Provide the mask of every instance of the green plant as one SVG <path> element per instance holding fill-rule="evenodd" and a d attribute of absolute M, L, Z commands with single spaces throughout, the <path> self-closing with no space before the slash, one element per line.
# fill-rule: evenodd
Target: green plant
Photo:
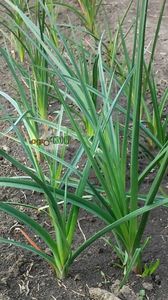
<path fill-rule="evenodd" d="M 167 142 L 168 136 L 167 128 L 168 118 L 164 114 L 164 110 L 167 104 L 168 98 L 168 89 L 166 88 L 160 100 L 157 94 L 156 81 L 154 77 L 153 64 L 152 64 L 154 59 L 157 42 L 159 35 L 160 28 L 166 3 L 166 0 L 163 0 L 162 2 L 160 11 L 156 28 L 154 33 L 154 37 L 150 56 L 148 62 L 144 54 L 143 80 L 142 81 L 143 88 L 141 96 L 142 97 L 141 104 L 141 123 L 148 128 L 148 132 L 150 131 L 151 135 L 146 137 L 146 139 L 150 148 L 154 148 L 157 147 L 161 148 Z M 120 26 L 120 32 L 123 55 L 124 62 L 123 63 L 125 67 L 125 74 L 131 69 L 132 61 L 130 54 L 127 47 L 127 41 L 124 35 L 122 30 L 122 26 Z M 119 78 L 120 85 L 122 84 L 125 76 L 123 71 L 123 77 Z M 134 105 L 134 99 L 136 95 L 132 94 L 132 105 Z M 152 104 L 150 106 L 148 103 L 150 97 Z M 129 89 L 126 97 L 129 97 Z M 137 28 L 135 28 L 135 35 L 137 32 Z M 144 48 L 144 53 L 146 52 Z M 122 75 L 122 69 L 121 72 Z"/>
<path fill-rule="evenodd" d="M 45 211 L 48 215 L 55 232 L 55 239 L 41 226 L 27 215 L 7 205 L 2 203 L 1 209 L 5 211 L 9 207 L 10 214 L 34 230 L 50 249 L 52 255 L 45 255 L 45 249 L 42 250 L 28 235 L 24 234 L 30 245 L 15 243 L 14 244 L 33 251 L 38 254 L 51 264 L 55 271 L 58 278 L 63 278 L 67 272 L 68 266 L 68 262 L 71 257 L 71 244 L 68 239 L 68 219 L 69 219 L 67 206 L 68 202 L 67 195 L 67 183 L 69 174 L 74 170 L 82 151 L 77 151 L 77 159 L 71 164 L 70 169 L 64 175 L 64 179 L 62 178 L 61 184 L 65 183 L 65 190 L 60 191 L 61 201 L 63 201 L 59 204 L 55 191 L 55 187 L 59 187 L 60 183 L 60 178 L 62 167 L 62 160 L 65 166 L 69 165 L 63 159 L 62 151 L 60 152 L 57 145 L 52 153 L 46 151 L 44 147 L 39 146 L 40 150 L 46 158 L 46 163 L 48 163 L 48 170 L 44 170 L 42 166 L 39 163 L 34 153 L 33 149 L 38 147 L 30 144 L 29 140 L 26 141 L 23 132 L 19 129 L 22 121 L 23 121 L 25 131 L 29 126 L 30 117 L 28 112 L 23 113 L 14 100 L 4 93 L 1 92 L 0 94 L 13 105 L 19 114 L 18 119 L 15 115 L 15 122 L 10 116 L 6 115 L 6 118 L 11 125 L 3 134 L 16 141 L 21 144 L 31 165 L 31 168 L 26 167 L 18 161 L 11 157 L 10 157 L 0 150 L 3 156 L 13 163 L 17 168 L 25 172 L 26 176 L 20 180 L 17 176 L 8 184 L 19 188 L 23 187 L 24 188 L 43 192 L 46 197 L 47 204 L 45 208 L 40 207 L 40 211 Z M 57 133 L 58 135 L 66 130 L 61 125 L 63 113 L 62 108 L 58 115 L 59 119 L 58 125 L 53 127 L 57 129 Z M 26 206 L 35 209 L 39 209 L 38 207 L 32 206 Z M 20 202 L 14 205 L 21 205 Z M 64 202 L 63 209 L 62 208 L 62 202 Z M 3 185 L 3 180 L 2 178 L 1 184 Z M 40 123 L 40 119 L 36 121 Z M 2 243 L 5 240 L 1 239 Z M 15 133 L 16 137 L 12 134 Z"/>
<path fill-rule="evenodd" d="M 146 299 L 146 293 L 144 289 L 141 289 L 139 292 L 138 296 L 139 298 L 137 299 L 142 300 Z"/>
<path fill-rule="evenodd" d="M 24 36 L 22 32 L 23 26 L 24 28 L 24 23 L 21 17 L 16 13 L 14 13 L 7 7 L 2 3 L 1 3 L 5 8 L 11 21 L 9 25 L 10 26 L 6 25 L 10 30 L 13 35 L 14 42 L 16 51 L 17 52 L 21 62 L 25 61 L 24 60 L 25 54 L 25 48 L 23 44 L 24 42 Z M 29 0 L 13 0 L 12 3 L 18 6 L 24 13 L 27 12 L 28 8 L 28 4 Z"/>
<path fill-rule="evenodd" d="M 158 268 L 160 264 L 160 260 L 158 258 L 155 262 L 151 262 L 149 265 L 145 264 L 143 274 L 142 272 L 142 277 L 146 277 L 151 275 L 156 272 L 156 271 Z"/>
<path fill-rule="evenodd" d="M 9 178 L 0 178 L 0 186 L 7 186 L 22 189 L 27 189 L 43 193 L 46 198 L 48 217 L 54 229 L 55 235 L 54 239 L 43 227 L 26 214 L 15 208 L 13 206 L 26 207 L 40 211 L 45 211 L 38 207 L 19 203 L 1 202 L 0 205 L 0 209 L 14 217 L 24 224 L 30 227 L 42 240 L 50 250 L 50 254 L 45 254 L 45 247 L 38 247 L 29 236 L 29 245 L 8 239 L 0 238 L 0 242 L 5 243 L 9 243 L 31 251 L 39 255 L 47 261 L 52 266 L 56 273 L 58 278 L 63 278 L 66 274 L 70 265 L 73 261 L 82 251 L 99 237 L 117 226 L 133 217 L 167 202 L 167 199 L 141 209 L 116 221 L 112 225 L 108 226 L 89 239 L 77 249 L 73 252 L 71 248 L 72 242 L 72 233 L 70 232 L 71 224 L 75 222 L 71 218 L 71 213 L 68 215 L 67 204 L 69 203 L 84 208 L 100 217 L 103 220 L 110 223 L 110 215 L 101 209 L 97 205 L 78 196 L 82 191 L 86 183 L 97 197 L 101 197 L 87 181 L 87 175 L 88 163 L 86 164 L 84 176 L 80 174 L 80 184 L 78 182 L 77 195 L 67 192 L 68 179 L 70 175 L 74 170 L 83 152 L 80 148 L 70 165 L 58 157 L 58 153 L 53 155 L 40 147 L 40 151 L 46 155 L 47 162 L 49 158 L 59 162 L 68 168 L 66 174 L 68 177 L 66 180 L 58 180 L 60 186 L 61 183 L 65 182 L 65 189 L 60 189 L 52 185 L 55 179 L 52 180 L 52 172 L 50 178 L 44 174 L 38 162 L 33 155 L 32 145 L 25 141 L 23 134 L 19 130 L 21 121 L 23 120 L 25 125 L 28 120 L 26 117 L 26 112 L 23 113 L 18 109 L 19 117 L 14 123 L 12 118 L 8 116 L 8 121 L 11 123 L 10 130 L 6 130 L 9 136 L 9 131 L 14 130 L 26 154 L 27 160 L 28 158 L 32 165 L 31 169 L 10 156 L 0 149 L 0 154 L 20 170 L 26 174 L 26 177 L 17 176 Z M 0 92 L 1 96 L 5 97 L 9 102 L 14 104 L 14 100 L 10 98 L 7 94 Z M 66 130 L 59 126 L 59 130 Z M 60 114 L 60 121 L 62 118 Z M 61 204 L 61 203 L 63 203 L 63 209 Z M 51 125 L 55 128 L 54 124 Z"/>
<path fill-rule="evenodd" d="M 3 57 L 6 61 L 9 69 L 16 83 L 16 85 L 19 96 L 17 100 L 17 103 L 15 102 L 12 103 L 17 111 L 21 112 L 22 111 L 21 107 L 25 109 L 25 111 L 27 111 L 29 116 L 38 116 L 38 110 L 41 109 L 37 107 L 38 103 L 37 104 L 34 100 L 36 94 L 34 88 L 30 72 L 28 71 L 13 58 L 10 54 L 8 50 L 9 49 L 5 49 L 1 48 L 0 51 Z M 26 134 L 25 138 L 30 140 L 34 139 L 38 139 L 40 135 L 40 129 L 37 123 L 33 121 L 33 119 L 25 123 L 26 130 Z M 39 151 L 36 151 L 36 155 L 39 161 L 40 161 L 40 156 Z M 27 94 L 27 88 L 29 88 L 29 97 Z M 21 80 L 19 78 L 20 76 Z"/>
<path fill-rule="evenodd" d="M 49 83 L 47 62 L 45 58 L 45 52 L 42 46 L 39 44 L 39 49 L 35 47 L 33 43 L 29 44 L 28 40 L 29 32 L 24 26 L 23 21 L 18 14 L 15 14 L 13 10 L 9 7 L 3 4 L 6 10 L 7 14 L 10 18 L 7 24 L 4 21 L 4 26 L 12 33 L 15 38 L 16 42 L 22 47 L 24 54 L 26 53 L 28 60 L 28 71 L 22 63 L 19 67 L 21 73 L 26 84 L 32 91 L 32 102 L 33 100 L 32 108 L 35 112 L 35 106 L 36 108 L 36 114 L 39 114 L 42 119 L 46 119 L 48 112 L 48 85 Z M 15 5 L 25 13 L 26 8 L 29 13 L 29 17 L 33 20 L 38 27 L 40 32 L 41 38 L 43 41 L 43 35 L 46 31 L 48 35 L 52 40 L 57 47 L 58 45 L 58 40 L 56 35 L 52 28 L 54 23 L 56 20 L 55 7 L 53 1 L 48 1 L 45 0 L 41 1 L 35 1 L 34 5 L 31 7 L 28 1 L 14 1 Z M 8 58 L 6 54 L 5 58 L 7 61 L 12 61 L 9 57 L 9 50 L 8 52 Z M 12 30 L 14 26 L 20 34 L 16 34 L 15 30 Z M 13 25 L 12 29 L 8 23 Z M 24 55 L 21 61 L 23 63 Z M 17 63 L 13 62 L 15 65 L 15 69 Z"/>
<path fill-rule="evenodd" d="M 38 207 L 28 205 L 19 203 L 6 203 L 1 201 L 0 206 L 0 210 L 1 210 L 11 215 L 30 228 L 38 235 L 49 249 L 51 254 L 45 254 L 45 248 L 41 249 L 35 243 L 31 243 L 31 245 L 15 241 L 10 239 L 0 238 L 0 242 L 14 245 L 33 252 L 37 254 L 47 261 L 53 268 L 58 278 L 64 278 L 70 266 L 76 257 L 92 243 L 106 233 L 116 228 L 125 222 L 161 205 L 168 204 L 168 199 L 159 201 L 151 205 L 147 205 L 144 207 L 137 210 L 114 222 L 98 232 L 93 236 L 84 242 L 79 248 L 74 251 L 72 251 L 68 238 L 67 233 L 69 222 L 65 221 L 65 215 L 59 209 L 59 204 L 58 199 L 63 200 L 65 210 L 67 204 L 71 203 L 87 210 L 95 214 L 106 221 L 109 217 L 95 205 L 88 202 L 82 198 L 59 189 L 54 189 L 43 180 L 39 179 L 35 172 L 21 164 L 2 150 L 0 150 L 0 154 L 18 168 L 26 173 L 28 177 L 27 179 L 18 177 L 8 178 L 0 178 L 0 186 L 6 186 L 31 190 L 44 193 L 46 196 L 46 200 L 48 204 L 47 208 L 49 209 L 48 213 L 55 231 L 56 237 L 54 238 L 39 224 L 26 214 L 15 208 L 13 206 L 24 206 L 33 209 L 38 209 Z"/>
<path fill-rule="evenodd" d="M 96 37 L 98 36 L 98 34 L 96 24 L 96 18 L 99 10 L 101 6 L 102 0 L 90 0 L 92 1 L 86 0 L 78 0 L 76 1 L 79 7 L 78 9 L 75 5 L 72 5 L 63 1 L 61 2 L 59 1 L 55 3 L 62 6 L 63 6 L 69 9 L 75 13 L 81 20 L 85 27 L 90 33 Z"/>
<path fill-rule="evenodd" d="M 33 82 L 34 88 L 34 95 L 31 97 L 34 98 L 35 96 L 36 102 L 36 108 L 38 113 L 42 119 L 46 119 L 48 115 L 48 67 L 47 62 L 45 58 L 45 51 L 41 45 L 39 50 L 35 47 L 32 44 L 29 48 L 28 54 L 31 60 L 32 64 L 32 76 L 31 81 Z M 42 1 L 43 6 L 41 7 L 38 0 L 37 2 L 36 0 L 36 20 L 40 33 L 41 38 L 43 41 L 43 37 L 45 30 L 45 21 L 46 15 L 44 7 L 46 2 L 45 0 Z"/>
<path fill-rule="evenodd" d="M 98 11 L 102 2 L 102 0 L 96 1 L 98 0 L 90 0 L 92 1 L 84 0 L 78 0 L 78 2 L 80 6 L 80 8 L 85 20 L 85 25 L 88 30 L 96 36 L 97 35 L 97 31 L 95 26 L 96 22 L 96 19 Z"/>
<path fill-rule="evenodd" d="M 57 4 L 56 6 L 55 1 L 51 0 L 47 0 L 46 2 L 47 14 L 49 22 L 45 22 L 46 31 L 47 31 L 49 38 L 51 38 L 53 41 L 56 47 L 60 46 L 59 45 L 58 37 L 54 29 L 54 25 L 57 21 L 58 11 Z"/>
<path fill-rule="evenodd" d="M 144 105 L 145 107 L 145 115 L 144 120 L 142 117 L 142 122 L 144 122 L 151 132 L 153 136 L 157 137 L 156 138 L 162 146 L 168 141 L 168 131 L 167 133 L 168 118 L 165 114 L 164 111 L 167 105 L 168 99 L 168 89 L 166 88 L 162 95 L 161 99 L 157 96 L 157 92 L 156 83 L 154 80 L 153 75 L 150 75 L 150 79 L 148 80 L 149 84 L 149 89 L 152 102 L 152 108 L 146 106 L 148 105 Z M 155 148 L 156 144 L 149 138 L 147 138 L 147 141 L 150 148 Z"/>
<path fill-rule="evenodd" d="M 1 49 L 1 53 L 5 59 L 11 71 L 13 76 L 16 81 L 20 96 L 19 102 L 20 100 L 24 108 L 29 111 L 32 115 L 45 120 L 48 116 L 49 88 L 49 80 L 50 82 L 48 67 L 45 57 L 45 52 L 42 46 L 40 44 L 38 50 L 33 43 L 29 45 L 28 40 L 29 31 L 25 27 L 23 31 L 24 24 L 23 21 L 11 8 L 4 4 L 3 4 L 9 17 L 10 17 L 9 25 L 5 23 L 4 24 L 14 36 L 16 41 L 23 51 L 24 55 L 22 55 L 21 64 L 18 63 L 17 60 L 12 57 L 9 50 Z M 56 18 L 53 2 L 49 2 L 44 0 L 43 2 L 35 1 L 34 6 L 31 8 L 29 2 L 20 2 L 16 1 L 15 5 L 24 12 L 25 12 L 26 7 L 30 17 L 35 23 L 39 29 L 42 41 L 44 32 L 47 31 L 48 36 L 51 37 L 56 46 L 58 45 L 57 37 L 52 30 L 53 23 L 55 22 Z M 40 130 L 37 123 L 32 120 L 29 124 L 29 128 L 26 129 L 30 139 L 38 139 L 41 135 Z M 26 53 L 28 61 L 26 65 L 23 62 L 25 53 Z M 18 34 L 11 28 L 10 23 L 17 29 Z M 26 94 L 27 89 L 30 89 L 29 100 Z M 44 129 L 46 136 L 48 130 L 46 125 L 44 125 Z M 40 156 L 38 151 L 35 152 L 40 162 Z M 18 80 L 19 73 L 22 79 L 22 82 Z"/>
<path fill-rule="evenodd" d="M 99 84 L 95 86 L 90 85 L 83 73 L 83 68 L 76 61 L 73 52 L 56 26 L 54 27 L 65 50 L 64 55 L 60 53 L 53 42 L 44 34 L 42 40 L 38 27 L 14 5 L 9 0 L 5 1 L 20 15 L 38 43 L 36 45 L 37 49 L 43 48 L 42 54 L 58 80 L 52 81 L 52 92 L 59 100 L 62 105 L 71 125 L 71 135 L 80 142 L 81 149 L 73 163 L 77 163 L 82 156 L 82 150 L 85 156 L 83 172 L 77 172 L 77 178 L 73 178 L 74 167 L 62 161 L 60 162 L 68 167 L 67 173 L 68 177 L 64 189 L 62 189 L 62 178 L 60 178 L 60 188 L 55 188 L 47 182 L 45 176 L 39 178 L 39 174 L 20 163 L 0 149 L 0 154 L 29 176 L 27 180 L 23 178 L 0 178 L 0 185 L 41 191 L 45 194 L 51 220 L 54 227 L 56 238 L 51 240 L 37 223 L 13 207 L 17 204 L 0 203 L 0 209 L 12 215 L 31 227 L 48 245 L 52 253 L 51 257 L 45 256 L 40 252 L 31 247 L 1 238 L 0 242 L 9 243 L 29 249 L 39 254 L 52 264 L 60 278 L 64 276 L 72 262 L 85 249 L 98 238 L 111 230 L 114 234 L 118 256 L 124 264 L 125 271 L 123 285 L 132 270 L 142 273 L 142 252 L 148 241 L 141 240 L 147 223 L 150 210 L 159 206 L 168 204 L 168 200 L 158 196 L 157 194 L 168 164 L 168 144 L 164 145 L 153 160 L 146 167 L 140 175 L 139 172 L 138 160 L 141 123 L 141 105 L 143 89 L 144 45 L 148 4 L 147 0 L 139 2 L 141 14 L 137 19 L 131 63 L 126 79 L 113 99 L 112 89 L 116 81 L 115 69 L 108 70 L 103 62 L 101 50 L 102 44 L 101 39 L 98 49 L 98 65 L 97 80 Z M 83 208 L 102 219 L 108 225 L 88 239 L 73 252 L 72 246 L 76 228 L 79 208 Z M 140 185 L 154 166 L 159 167 L 147 194 L 140 195 Z M 77 116 L 69 105 L 69 101 L 73 102 L 90 125 L 93 131 L 91 137 L 79 123 Z M 122 125 L 120 124 L 118 115 L 120 97 L 128 92 L 126 114 Z M 129 191 L 126 186 L 127 178 L 127 167 L 130 161 L 127 155 L 130 133 L 131 135 L 131 158 Z M 89 174 L 92 167 L 98 182 L 97 187 L 89 181 Z M 99 98 L 101 109 L 97 109 L 93 100 L 93 94 Z M 19 137 L 25 150 L 33 148 L 33 146 L 28 145 Z M 76 189 L 74 194 L 67 192 L 68 185 Z M 132 93 L 135 99 L 133 109 L 133 117 L 131 113 Z M 67 216 L 67 202 L 73 204 Z M 64 206 L 63 213 L 58 203 L 63 200 Z M 139 208 L 139 200 L 144 200 L 144 206 Z M 60 161 L 58 157 L 45 153 L 46 155 Z M 24 112 L 18 117 L 25 120 Z M 33 43 L 34 39 L 30 35 L 29 42 Z M 129 125 L 132 116 L 132 129 Z M 4 97 L 9 97 L 1 92 Z M 62 86 L 58 85 L 61 80 Z M 89 200 L 84 199 L 86 195 Z M 43 153 L 43 149 L 38 149 Z"/>
<path fill-rule="evenodd" d="M 168 134 L 167 129 L 168 118 L 164 118 L 164 109 L 166 106 L 168 98 L 168 88 L 164 91 L 162 96 L 159 100 L 157 94 L 156 84 L 153 73 L 152 64 L 154 59 L 157 42 L 159 35 L 160 28 L 163 16 L 166 3 L 166 0 L 163 0 L 161 6 L 160 12 L 157 25 L 156 28 L 152 47 L 151 52 L 150 59 L 148 65 L 144 60 L 144 70 L 145 70 L 143 90 L 143 94 L 144 100 L 146 97 L 146 91 L 148 86 L 152 102 L 152 113 L 150 108 L 146 105 L 146 101 L 143 101 L 143 107 L 145 114 L 147 127 L 150 129 L 152 134 L 157 138 L 161 145 L 163 145 L 167 142 L 168 138 Z M 148 138 L 149 145 L 153 147 L 156 145 L 149 139 Z"/>

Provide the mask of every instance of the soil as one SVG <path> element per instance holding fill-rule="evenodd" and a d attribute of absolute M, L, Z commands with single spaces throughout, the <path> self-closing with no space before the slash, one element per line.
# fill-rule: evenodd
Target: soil
<path fill-rule="evenodd" d="M 100 287 L 109 291 L 115 280 L 122 278 L 122 271 L 115 266 L 117 260 L 113 252 L 111 247 L 106 244 L 104 240 L 97 241 L 79 257 L 75 261 L 70 270 L 68 277 L 63 281 L 57 280 L 53 271 L 43 260 L 29 252 L 10 246 L 0 244 L 0 300 L 46 300 L 59 299 L 64 300 L 90 299 L 89 292 L 89 288 L 94 287 Z M 146 229 L 145 235 L 153 237 L 144 254 L 143 259 L 146 263 L 160 259 L 160 265 L 154 276 L 143 279 L 133 273 L 129 280 L 129 286 L 137 293 L 143 289 L 143 282 L 152 283 L 152 290 L 146 290 L 146 299 L 155 300 L 164 300 L 168 299 L 168 280 L 167 276 L 168 270 L 168 210 L 164 208 L 160 208 L 151 213 L 150 220 Z M 161 95 L 168 81 L 168 37 L 167 33 L 168 11 L 168 5 L 167 3 L 159 36 L 156 57 L 154 62 L 158 85 L 158 91 Z M 40 204 L 44 202 L 43 195 L 36 193 L 26 192 L 13 189 L 1 188 L 0 193 L 0 200 L 17 201 Z M 80 227 L 77 231 L 74 246 L 82 242 L 83 238 L 81 229 L 87 237 L 92 235 L 96 230 L 101 228 L 103 225 L 98 219 L 82 211 L 79 219 Z M 146 44 L 148 52 L 148 47 L 152 39 L 157 20 L 161 0 L 151 0 L 150 2 Z M 126 9 L 129 0 L 115 1 L 106 0 L 105 8 L 111 22 L 111 26 L 115 25 L 119 15 Z M 19 223 L 5 214 L 0 212 L 0 236 L 13 237 L 20 239 L 19 233 L 16 233 L 13 228 Z M 0 57 L 0 72 L 1 76 L 0 85 L 1 90 L 12 95 L 16 93 L 13 85 L 11 82 L 11 75 L 2 57 Z M 0 176 L 12 176 L 18 174 L 17 169 L 6 161 L 0 158 Z M 10 154 L 20 158 L 23 163 L 25 158 L 19 147 L 15 147 L 12 142 L 2 137 L 0 145 L 9 147 Z M 131 20 L 135 15 L 135 8 L 133 7 L 130 12 L 125 26 L 128 28 Z M 49 226 L 40 214 L 34 214 L 34 218 L 39 221 L 45 226 Z M 7 123 L 0 122 L 0 130 L 3 131 Z M 102 24 L 104 17 L 103 10 L 98 21 Z M 1 47 L 5 44 L 1 35 L 0 40 Z M 143 191 L 149 189 L 147 184 L 142 187 Z M 165 191 L 167 188 L 167 178 L 164 182 Z M 6 109 L 10 112 L 10 107 L 6 102 Z M 66 16 L 64 13 L 61 20 L 66 20 Z M 34 240 L 39 242 L 36 236 L 33 236 Z M 72 145 L 70 153 L 74 150 Z"/>

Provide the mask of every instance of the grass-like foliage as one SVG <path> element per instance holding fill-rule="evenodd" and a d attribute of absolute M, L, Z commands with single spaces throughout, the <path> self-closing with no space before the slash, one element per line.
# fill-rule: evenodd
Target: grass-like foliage
<path fill-rule="evenodd" d="M 39 44 L 39 47 L 34 46 L 34 43 L 29 43 L 28 37 L 30 33 L 29 29 L 25 25 L 23 20 L 18 13 L 16 13 L 5 3 L 0 4 L 5 8 L 6 13 L 8 17 L 2 24 L 10 31 L 15 42 L 12 46 L 12 51 L 20 57 L 21 64 L 10 55 L 10 50 L 5 51 L 1 48 L 1 53 L 5 59 L 17 84 L 19 92 L 21 96 L 20 99 L 25 109 L 30 111 L 34 114 L 45 120 L 48 118 L 49 92 L 49 78 L 47 60 L 46 62 L 44 48 Z M 44 32 L 52 40 L 56 47 L 58 46 L 58 42 L 56 33 L 53 29 L 53 25 L 56 21 L 57 16 L 55 6 L 52 1 L 40 1 L 35 1 L 32 6 L 28 1 L 10 1 L 22 10 L 25 14 L 29 14 L 29 18 L 36 24 L 40 32 L 41 39 L 43 40 Z M 40 135 L 38 124 L 33 122 L 32 119 L 30 127 L 26 129 L 30 139 L 38 139 Z M 30 97 L 31 101 L 28 103 L 26 96 L 26 89 L 31 90 Z M 24 86 L 19 79 L 18 81 L 18 76 L 21 76 L 24 81 Z M 44 126 L 44 129 L 47 135 L 47 126 Z M 26 55 L 27 64 L 23 63 Z M 39 152 L 37 151 L 38 160 L 40 160 Z M 47 19 L 45 7 L 49 16 Z M 39 42 L 36 39 L 35 43 Z"/>
<path fill-rule="evenodd" d="M 154 32 L 154 36 L 148 61 L 144 56 L 143 69 L 143 78 L 142 82 L 143 88 L 141 95 L 141 124 L 145 124 L 145 126 L 150 130 L 151 136 L 147 138 L 148 144 L 151 149 L 156 147 L 161 148 L 167 142 L 168 138 L 167 126 L 168 122 L 168 118 L 165 116 L 164 111 L 167 105 L 168 97 L 168 89 L 166 88 L 162 95 L 161 100 L 157 93 L 157 87 L 156 80 L 154 75 L 153 64 L 156 48 L 157 42 L 159 37 L 159 33 L 166 3 L 166 0 L 162 0 L 161 3 L 160 12 L 158 16 L 157 24 Z M 127 45 L 127 40 L 124 36 L 124 34 L 120 26 L 120 32 L 123 56 L 123 63 L 128 72 L 131 68 L 132 62 L 132 58 L 129 52 Z M 152 105 L 147 104 L 147 99 L 151 98 Z M 125 76 L 123 71 L 123 78 L 121 75 L 120 83 L 122 83 Z M 132 93 L 132 105 L 134 105 L 134 99 L 135 95 Z M 139 34 L 138 33 L 138 29 L 135 25 L 135 35 Z M 129 98 L 129 90 L 127 96 Z M 145 48 L 143 52 L 146 52 Z"/>
<path fill-rule="evenodd" d="M 23 32 L 29 42 L 34 45 L 46 62 L 53 79 L 50 84 L 50 93 L 62 106 L 55 123 L 47 120 L 41 120 L 35 115 L 24 109 L 20 109 L 16 101 L 2 91 L 0 94 L 14 106 L 17 111 L 18 116 L 15 122 L 9 118 L 11 125 L 6 134 L 14 131 L 25 152 L 27 158 L 31 164 L 31 168 L 22 164 L 1 149 L 0 154 L 20 170 L 25 173 L 26 177 L 0 178 L 0 185 L 31 190 L 44 193 L 46 201 L 48 216 L 54 230 L 54 237 L 31 217 L 17 209 L 18 204 L 1 202 L 0 209 L 27 225 L 42 239 L 50 250 L 50 254 L 46 254 L 45 251 L 32 246 L 3 238 L 0 239 L 1 243 L 10 243 L 35 252 L 48 261 L 54 268 L 58 277 L 63 278 L 66 274 L 71 264 L 78 255 L 97 239 L 110 231 L 114 234 L 115 243 L 114 248 L 118 256 L 125 267 L 125 274 L 123 284 L 132 270 L 142 274 L 142 253 L 149 239 L 143 241 L 143 235 L 148 219 L 151 210 L 162 205 L 167 205 L 168 199 L 158 196 L 158 191 L 167 168 L 168 162 L 168 145 L 164 143 L 155 157 L 144 169 L 140 174 L 139 167 L 139 154 L 140 136 L 143 131 L 150 137 L 152 136 L 150 130 L 141 124 L 141 110 L 144 90 L 143 75 L 146 68 L 144 61 L 145 38 L 148 4 L 147 0 L 138 2 L 133 49 L 131 58 L 125 78 L 119 87 L 120 80 L 117 78 L 115 56 L 110 70 L 103 62 L 102 51 L 103 35 L 99 43 L 91 74 L 88 66 L 88 52 L 82 43 L 78 50 L 78 61 L 69 43 L 56 25 L 54 27 L 55 33 L 59 38 L 59 42 L 64 50 L 63 55 L 59 50 L 52 39 L 44 33 L 42 38 L 40 28 L 16 6 L 11 1 L 5 0 L 11 9 L 18 14 L 31 34 L 27 36 L 27 30 Z M 52 154 L 43 147 L 33 146 L 26 141 L 18 126 L 22 121 L 27 131 L 32 120 L 36 123 L 45 124 L 55 129 L 59 133 L 66 133 L 67 129 L 62 124 L 63 116 L 68 117 L 69 125 L 68 132 L 72 139 L 77 140 L 80 145 L 71 161 L 66 161 L 64 155 L 60 155 L 57 146 Z M 80 207 L 95 215 L 105 222 L 105 227 L 94 234 L 75 250 L 73 250 L 73 243 Z M 156 173 L 152 183 L 145 194 L 140 194 L 140 186 L 151 171 L 156 166 Z M 37 148 L 45 157 L 48 164 L 49 173 L 44 174 L 43 170 L 34 153 Z M 96 175 L 97 185 L 90 181 L 89 176 L 91 170 Z M 40 1 L 46 15 L 50 17 L 49 11 L 45 5 Z M 76 166 L 82 161 L 84 166 L 77 170 Z M 122 106 L 122 97 L 125 97 L 126 107 Z M 74 193 L 69 192 L 68 187 L 73 187 Z M 60 167 L 66 170 L 64 174 L 60 171 Z M 134 95 L 134 102 L 132 106 L 132 95 Z M 128 171 L 131 179 L 127 180 Z M 74 103 L 74 108 L 71 107 L 70 103 Z M 143 206 L 139 206 L 140 200 Z M 121 41 L 124 46 L 123 37 Z"/>

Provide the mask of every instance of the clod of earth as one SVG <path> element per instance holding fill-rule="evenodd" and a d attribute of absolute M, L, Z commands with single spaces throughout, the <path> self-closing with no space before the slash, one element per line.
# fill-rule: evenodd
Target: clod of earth
<path fill-rule="evenodd" d="M 103 289 L 97 288 L 90 288 L 89 291 L 91 298 L 91 299 L 98 300 L 120 300 L 120 298 L 119 298 L 112 293 L 107 291 Z"/>

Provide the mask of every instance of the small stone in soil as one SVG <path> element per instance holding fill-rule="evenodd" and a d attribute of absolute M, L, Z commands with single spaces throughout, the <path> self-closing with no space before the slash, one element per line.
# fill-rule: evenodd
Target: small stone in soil
<path fill-rule="evenodd" d="M 76 274 L 74 278 L 74 281 L 80 281 L 81 279 L 80 274 Z"/>
<path fill-rule="evenodd" d="M 2 146 L 2 148 L 6 153 L 10 153 L 11 151 L 11 150 L 7 145 L 3 145 L 5 146 Z"/>
<path fill-rule="evenodd" d="M 145 281 L 142 285 L 145 290 L 151 291 L 153 288 L 153 287 L 152 283 L 146 282 Z"/>

